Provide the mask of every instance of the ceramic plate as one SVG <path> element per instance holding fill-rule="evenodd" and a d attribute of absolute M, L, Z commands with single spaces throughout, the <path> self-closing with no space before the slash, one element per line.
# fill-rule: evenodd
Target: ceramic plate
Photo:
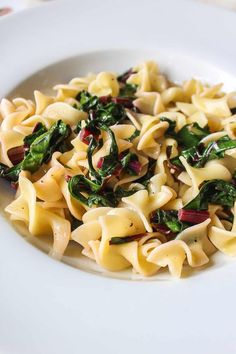
<path fill-rule="evenodd" d="M 37 248 L 46 249 L 41 242 L 20 236 L 6 218 L 3 209 L 13 195 L 1 181 L 0 222 L 0 354 L 65 354 L 119 353 L 206 354 L 234 354 L 236 349 L 235 322 L 235 283 L 236 261 L 216 254 L 211 261 L 211 265 L 180 280 L 174 280 L 164 275 L 143 279 L 133 276 L 130 271 L 116 275 L 105 272 L 84 261 L 82 257 L 77 260 L 70 253 L 61 263 L 52 259 Z M 92 71 L 107 70 L 120 72 L 146 59 L 154 59 L 159 63 L 162 71 L 178 82 L 193 76 L 212 83 L 224 82 L 226 90 L 236 90 L 235 44 L 236 14 L 188 1 L 120 0 L 98 2 L 94 0 L 78 1 L 69 0 L 53 2 L 0 20 L 0 97 L 21 95 L 30 98 L 35 88 L 46 91 L 55 84 Z"/>

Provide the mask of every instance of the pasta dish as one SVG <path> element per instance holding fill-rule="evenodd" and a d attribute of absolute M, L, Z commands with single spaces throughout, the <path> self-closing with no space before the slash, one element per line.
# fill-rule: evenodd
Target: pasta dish
<path fill-rule="evenodd" d="M 23 98 L 2 99 L 0 106 L 0 177 L 8 181 L 10 186 L 16 190 L 16 197 L 5 209 L 11 220 L 24 223 L 31 234 L 38 237 L 48 234 L 54 238 L 50 254 L 60 259 L 72 240 L 80 245 L 82 254 L 107 270 L 118 271 L 131 267 L 133 271 L 144 276 L 151 276 L 166 267 L 173 276 L 180 277 L 184 266 L 201 267 L 208 263 L 211 255 L 218 250 L 229 256 L 236 256 L 236 93 L 223 93 L 221 84 L 211 86 L 196 79 L 185 81 L 180 85 L 172 82 L 160 72 L 156 62 L 148 61 L 136 66 L 119 76 L 110 72 L 102 72 L 72 79 L 69 83 L 55 86 L 56 95 L 48 96 L 39 91 L 34 91 L 34 102 Z"/>

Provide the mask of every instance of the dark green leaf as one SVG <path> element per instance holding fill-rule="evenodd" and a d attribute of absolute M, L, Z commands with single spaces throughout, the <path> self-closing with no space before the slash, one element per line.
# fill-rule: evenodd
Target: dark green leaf
<path fill-rule="evenodd" d="M 207 162 L 211 160 L 223 158 L 226 150 L 232 149 L 236 147 L 236 140 L 232 140 L 226 135 L 221 138 L 215 142 L 210 142 L 206 147 L 201 143 L 194 147 L 181 151 L 180 155 L 170 160 L 171 164 L 181 167 L 182 165 L 180 159 L 179 161 L 179 156 L 183 156 L 191 166 L 197 167 L 199 168 L 204 166 Z"/>
<path fill-rule="evenodd" d="M 118 146 L 116 142 L 115 136 L 112 130 L 107 127 L 102 126 L 104 127 L 103 128 L 109 135 L 111 140 L 111 144 L 109 153 L 108 155 L 103 157 L 103 161 L 102 166 L 98 171 L 98 174 L 103 178 L 104 178 L 113 174 L 113 173 L 120 164 L 118 154 Z"/>
<path fill-rule="evenodd" d="M 134 235 L 122 237 L 112 237 L 109 242 L 110 245 L 118 245 L 134 241 L 138 240 L 147 235 L 147 233 L 144 233 L 140 234 Z"/>
<path fill-rule="evenodd" d="M 4 167 L 4 164 L 0 168 L 0 177 L 6 178 L 8 180 L 15 182 L 18 180 L 19 174 L 21 170 L 26 170 L 32 173 L 36 172 L 42 164 L 48 162 L 51 158 L 54 151 L 58 150 L 65 139 L 70 135 L 71 131 L 70 127 L 64 123 L 59 119 L 47 132 L 45 132 L 38 137 L 36 133 L 34 136 L 35 138 L 33 141 L 33 135 L 31 134 L 28 140 L 26 139 L 30 145 L 29 151 L 27 153 L 22 162 L 12 167 Z M 43 127 L 39 128 L 43 130 Z"/>
<path fill-rule="evenodd" d="M 224 207 L 233 207 L 234 203 L 236 199 L 236 187 L 232 183 L 222 180 L 217 179 L 208 181 L 203 184 L 198 195 L 184 207 L 184 209 L 201 210 L 208 210 L 208 204 L 214 204 L 221 205 Z"/>
<path fill-rule="evenodd" d="M 155 225 L 165 225 L 170 230 L 174 233 L 179 233 L 185 229 L 187 227 L 189 227 L 189 224 L 179 221 L 178 216 L 178 212 L 175 210 L 170 210 L 166 211 L 159 209 L 152 213 L 151 218 L 151 223 Z"/>
<path fill-rule="evenodd" d="M 131 84 L 127 84 L 127 83 L 122 87 L 121 88 L 119 94 L 120 97 L 134 97 L 135 94 L 137 90 L 137 85 Z"/>
<path fill-rule="evenodd" d="M 34 140 L 47 131 L 46 127 L 40 122 L 38 122 L 32 134 L 29 135 L 25 137 L 23 142 L 25 143 L 23 144 L 29 147 L 32 144 Z"/>
<path fill-rule="evenodd" d="M 136 129 L 135 129 L 134 133 L 128 138 L 126 140 L 130 142 L 131 142 L 137 137 L 140 135 L 140 131 Z"/>
<path fill-rule="evenodd" d="M 92 109 L 96 109 L 97 106 L 99 102 L 99 98 L 97 96 L 93 96 L 88 93 L 89 92 L 83 91 L 76 96 L 76 98 L 79 102 L 79 108 L 84 111 L 87 112 Z"/>
<path fill-rule="evenodd" d="M 177 133 L 175 131 L 176 126 L 176 122 L 175 121 L 165 117 L 160 117 L 160 121 L 167 122 L 169 125 L 168 129 L 166 130 L 165 135 L 171 136 L 172 137 L 176 139 Z"/>
<path fill-rule="evenodd" d="M 114 191 L 104 188 L 103 184 L 101 184 L 96 181 L 92 181 L 82 175 L 78 175 L 71 178 L 68 183 L 68 188 L 71 195 L 82 203 L 91 207 L 93 205 L 107 206 L 114 207 L 118 204 L 122 197 L 128 196 L 134 193 L 134 190 L 130 191 L 126 191 L 121 188 L 118 188 Z"/>
<path fill-rule="evenodd" d="M 180 145 L 184 148 L 189 148 L 194 147 L 205 137 L 210 134 L 208 127 L 202 128 L 197 124 L 199 123 L 192 123 L 194 124 L 186 125 L 176 133 L 176 139 Z"/>
<path fill-rule="evenodd" d="M 33 173 L 37 171 L 40 166 L 44 163 L 48 162 L 51 158 L 52 154 L 56 151 L 65 139 L 70 135 L 71 131 L 69 125 L 67 125 L 60 120 L 55 123 L 52 126 L 49 130 L 35 139 L 32 143 L 29 151 L 26 157 L 22 162 L 21 166 L 22 170 L 27 170 Z"/>

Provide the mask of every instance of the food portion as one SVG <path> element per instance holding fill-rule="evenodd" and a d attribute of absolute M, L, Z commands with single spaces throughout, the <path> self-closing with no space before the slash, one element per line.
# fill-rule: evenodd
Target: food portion
<path fill-rule="evenodd" d="M 185 265 L 194 268 L 203 266 L 209 262 L 209 257 L 218 250 L 230 256 L 236 256 L 236 93 L 223 93 L 221 84 L 210 86 L 195 79 L 184 81 L 182 85 L 175 84 L 159 72 L 156 62 L 147 61 L 118 76 L 108 71 L 73 79 L 67 84 L 56 85 L 56 96 L 47 96 L 38 91 L 34 92 L 35 102 L 23 98 L 3 99 L 0 105 L 0 177 L 8 181 L 10 187 L 16 189 L 16 198 L 5 209 L 11 219 L 25 224 L 33 236 L 51 235 L 53 240 L 51 254 L 60 259 L 72 240 L 79 244 L 83 255 L 90 258 L 103 268 L 112 271 L 121 271 L 128 268 L 144 276 L 150 276 L 167 267 L 172 275 L 179 277 Z"/>

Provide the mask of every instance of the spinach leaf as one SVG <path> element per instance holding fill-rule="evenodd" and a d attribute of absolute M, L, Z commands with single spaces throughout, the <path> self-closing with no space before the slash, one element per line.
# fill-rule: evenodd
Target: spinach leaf
<path fill-rule="evenodd" d="M 165 121 L 169 123 L 169 126 L 165 134 L 175 139 L 181 147 L 185 149 L 188 148 L 194 147 L 205 137 L 210 134 L 209 128 L 207 126 L 203 128 L 198 125 L 198 123 L 188 124 L 184 126 L 177 132 L 175 130 L 176 126 L 176 122 L 171 120 L 171 119 L 165 117 L 161 117 L 159 121 Z"/>
<path fill-rule="evenodd" d="M 186 205 L 182 208 L 188 210 L 190 209 L 195 210 L 208 210 L 208 204 L 214 204 L 221 205 L 224 207 L 233 207 L 234 203 L 236 199 L 236 187 L 232 183 L 218 179 L 214 179 L 216 180 L 211 180 L 204 183 L 200 190 L 199 194 L 191 201 Z"/>
<path fill-rule="evenodd" d="M 118 245 L 134 241 L 139 240 L 143 237 L 149 234 L 147 233 L 142 233 L 140 234 L 134 235 L 122 237 L 112 237 L 109 242 L 110 245 Z"/>
<path fill-rule="evenodd" d="M 105 125 L 108 126 L 114 125 L 120 123 L 126 116 L 124 109 L 120 104 L 112 102 L 108 103 L 108 104 L 100 106 L 99 107 L 96 112 L 95 124 L 100 128 Z"/>
<path fill-rule="evenodd" d="M 103 195 L 99 194 L 100 190 L 101 192 L 102 184 L 100 184 L 96 181 L 92 181 L 84 176 L 82 175 L 76 175 L 71 178 L 68 183 L 68 188 L 70 193 L 74 198 L 79 200 L 82 203 L 91 207 L 93 204 L 98 205 L 107 206 L 111 206 L 110 200 L 106 198 L 103 192 Z M 85 196 L 84 193 L 88 195 L 89 196 Z"/>
<path fill-rule="evenodd" d="M 130 174 L 134 176 L 139 174 L 141 169 L 141 165 L 140 163 L 137 155 L 128 151 L 123 153 L 122 153 L 120 158 L 120 162 L 123 170 Z"/>

